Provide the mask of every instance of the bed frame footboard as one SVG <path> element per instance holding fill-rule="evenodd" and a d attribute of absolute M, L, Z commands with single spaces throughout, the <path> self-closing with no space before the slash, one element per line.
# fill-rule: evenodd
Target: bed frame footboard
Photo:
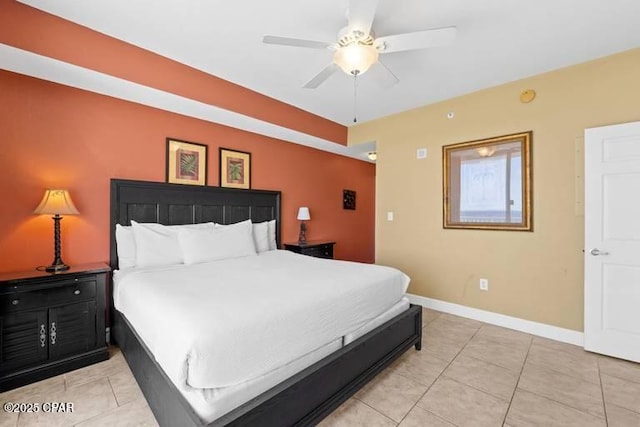
<path fill-rule="evenodd" d="M 408 349 L 413 346 L 420 351 L 422 334 L 422 310 L 420 306 L 411 305 L 409 309 L 355 341 L 328 356 L 209 424 L 203 423 L 175 386 L 156 362 L 153 356 L 121 313 L 115 311 L 114 322 L 114 336 L 124 355 L 160 426 L 278 426 L 302 426 L 315 425 L 334 410 Z"/>

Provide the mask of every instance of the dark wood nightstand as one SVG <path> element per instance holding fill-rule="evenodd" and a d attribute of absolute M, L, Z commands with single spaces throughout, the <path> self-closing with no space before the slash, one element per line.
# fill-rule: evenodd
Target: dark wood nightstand
<path fill-rule="evenodd" d="M 55 274 L 33 270 L 13 273 L 0 273 L 0 392 L 108 359 L 105 330 L 106 288 L 109 265 L 100 263 L 72 266 L 69 270 Z"/>
<path fill-rule="evenodd" d="M 332 241 L 307 241 L 306 243 L 292 242 L 284 243 L 284 249 L 297 253 L 310 256 L 322 258 L 333 259 L 333 248 L 336 242 Z"/>

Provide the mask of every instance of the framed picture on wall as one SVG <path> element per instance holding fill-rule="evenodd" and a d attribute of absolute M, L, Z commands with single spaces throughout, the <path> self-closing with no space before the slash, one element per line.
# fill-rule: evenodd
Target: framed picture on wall
<path fill-rule="evenodd" d="M 219 150 L 219 161 L 220 187 L 247 189 L 251 189 L 251 153 L 233 150 L 221 147 Z"/>
<path fill-rule="evenodd" d="M 171 183 L 197 185 L 203 186 L 207 184 L 207 146 L 205 145 L 175 139 L 171 138 L 167 138 L 166 159 L 166 182 Z"/>
<path fill-rule="evenodd" d="M 352 190 L 344 189 L 343 192 L 343 209 L 350 210 L 355 210 L 356 208 L 356 192 Z"/>

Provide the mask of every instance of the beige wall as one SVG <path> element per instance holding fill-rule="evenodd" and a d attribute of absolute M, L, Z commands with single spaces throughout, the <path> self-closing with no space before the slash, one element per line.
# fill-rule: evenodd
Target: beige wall
<path fill-rule="evenodd" d="M 584 128 L 640 120 L 640 48 L 623 53 L 474 93 L 349 128 L 349 144 L 377 140 L 376 225 L 376 259 L 378 263 L 396 266 L 411 275 L 410 293 L 579 331 L 583 331 L 583 183 L 581 179 L 583 132 Z M 518 132 L 533 130 L 532 156 L 533 174 L 533 232 L 458 230 L 442 229 L 442 173 L 441 146 L 449 144 Z M 525 88 L 537 91 L 537 98 L 530 104 L 519 103 L 519 95 Z M 482 277 L 490 279 L 489 292 L 479 291 L 478 280 Z M 428 148 L 428 159 L 416 160 L 416 148 Z M 386 220 L 387 210 L 396 214 L 393 223 Z M 446 119 L 449 111 L 456 113 L 453 119 Z"/>

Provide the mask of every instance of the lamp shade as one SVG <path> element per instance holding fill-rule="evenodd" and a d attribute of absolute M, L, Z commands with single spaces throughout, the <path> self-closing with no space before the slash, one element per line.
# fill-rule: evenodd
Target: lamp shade
<path fill-rule="evenodd" d="M 309 208 L 307 207 L 300 207 L 298 211 L 297 219 L 300 220 L 310 220 L 310 215 Z"/>
<path fill-rule="evenodd" d="M 79 213 L 72 200 L 68 191 L 64 189 L 47 189 L 42 200 L 34 211 L 34 214 L 57 214 L 62 215 L 77 214 Z"/>
<path fill-rule="evenodd" d="M 375 46 L 356 43 L 346 46 L 338 48 L 334 54 L 333 60 L 345 73 L 355 75 L 360 75 L 366 72 L 378 59 L 378 52 Z"/>

